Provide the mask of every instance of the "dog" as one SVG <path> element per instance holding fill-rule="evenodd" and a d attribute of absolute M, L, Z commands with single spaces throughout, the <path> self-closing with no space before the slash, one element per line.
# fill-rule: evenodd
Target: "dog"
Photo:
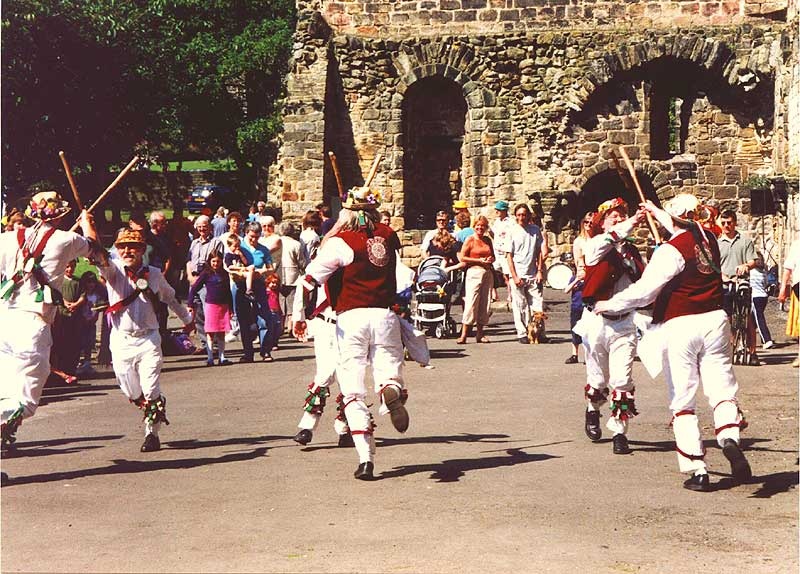
<path fill-rule="evenodd" d="M 545 320 L 549 317 L 543 312 L 537 312 L 532 313 L 527 326 L 527 337 L 530 344 L 534 344 L 545 343 L 547 340 L 545 332 Z"/>

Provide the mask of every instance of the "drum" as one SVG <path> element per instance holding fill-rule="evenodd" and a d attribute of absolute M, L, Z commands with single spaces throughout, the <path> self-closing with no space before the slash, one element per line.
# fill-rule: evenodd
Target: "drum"
<path fill-rule="evenodd" d="M 566 288 L 570 284 L 576 273 L 575 268 L 569 263 L 560 261 L 553 264 L 547 269 L 546 280 L 547 285 L 552 288 L 562 290 Z"/>

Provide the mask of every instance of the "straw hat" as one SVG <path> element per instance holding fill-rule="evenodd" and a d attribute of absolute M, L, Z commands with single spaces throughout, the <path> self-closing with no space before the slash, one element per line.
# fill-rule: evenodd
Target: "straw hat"
<path fill-rule="evenodd" d="M 376 191 L 371 190 L 367 187 L 352 187 L 347 193 L 345 200 L 342 205 L 342 209 L 356 210 L 377 209 L 381 203 L 380 193 Z"/>
<path fill-rule="evenodd" d="M 146 247 L 146 243 L 143 235 L 139 230 L 124 229 L 119 232 L 113 246 L 118 247 L 125 244 L 139 245 L 142 247 Z"/>

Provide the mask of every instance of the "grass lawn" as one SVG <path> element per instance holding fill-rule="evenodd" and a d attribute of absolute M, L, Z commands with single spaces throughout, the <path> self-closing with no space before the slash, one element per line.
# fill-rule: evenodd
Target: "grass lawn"
<path fill-rule="evenodd" d="M 181 162 L 169 162 L 169 171 L 175 171 L 180 163 L 182 171 L 234 171 L 236 166 L 233 160 L 190 160 Z M 150 165 L 149 170 L 155 172 L 161 172 L 163 171 L 160 165 Z"/>

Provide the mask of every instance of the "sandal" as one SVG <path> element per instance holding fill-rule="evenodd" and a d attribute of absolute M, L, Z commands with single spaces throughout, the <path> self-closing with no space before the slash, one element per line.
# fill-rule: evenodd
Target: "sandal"
<path fill-rule="evenodd" d="M 274 358 L 269 354 L 267 354 L 262 356 L 262 361 L 268 363 L 270 363 L 274 361 Z"/>
<path fill-rule="evenodd" d="M 458 339 L 456 342 L 456 344 L 460 345 L 464 345 L 466 344 L 466 340 L 464 339 Z"/>
<path fill-rule="evenodd" d="M 476 342 L 486 344 L 490 343 L 490 340 L 486 337 L 484 336 L 477 340 Z"/>

